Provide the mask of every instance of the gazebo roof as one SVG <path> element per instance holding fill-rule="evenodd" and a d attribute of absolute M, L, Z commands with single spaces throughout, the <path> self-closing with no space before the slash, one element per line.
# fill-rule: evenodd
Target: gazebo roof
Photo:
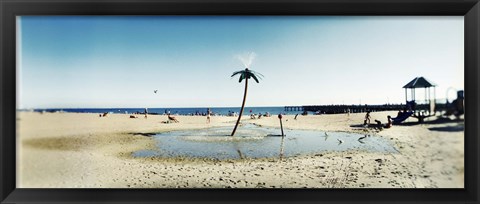
<path fill-rule="evenodd" d="M 423 88 L 434 87 L 437 85 L 429 81 L 423 77 L 417 77 L 404 86 L 402 87 L 405 88 Z"/>

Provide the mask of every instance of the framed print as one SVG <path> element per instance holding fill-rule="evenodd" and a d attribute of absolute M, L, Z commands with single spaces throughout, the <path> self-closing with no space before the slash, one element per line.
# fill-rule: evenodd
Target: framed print
<path fill-rule="evenodd" d="M 478 106 L 479 8 L 478 1 L 341 1 L 249 1 L 245 2 L 191 1 L 2 1 L 2 26 L 1 159 L 1 203 L 47 203 L 168 202 L 181 203 L 204 202 L 250 203 L 265 202 L 294 203 L 303 202 L 346 203 L 358 201 L 371 202 L 420 203 L 425 202 L 478 203 Z"/>

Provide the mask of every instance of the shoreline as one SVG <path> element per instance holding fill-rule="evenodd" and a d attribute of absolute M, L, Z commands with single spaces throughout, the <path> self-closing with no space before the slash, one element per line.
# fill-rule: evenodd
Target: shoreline
<path fill-rule="evenodd" d="M 399 154 L 351 151 L 336 152 L 330 151 L 297 157 L 288 157 L 280 161 L 269 159 L 213 160 L 189 158 L 133 158 L 131 152 L 141 149 L 155 148 L 155 142 L 152 137 L 138 135 L 134 133 L 156 133 L 177 130 L 232 126 L 237 118 L 213 116 L 211 124 L 206 124 L 204 116 L 176 116 L 180 123 L 165 124 L 166 116 L 149 116 L 147 120 L 142 117 L 131 119 L 127 118 L 129 114 L 115 114 L 101 119 L 97 114 L 75 113 L 33 113 L 19 112 L 17 116 L 17 157 L 17 187 L 28 188 L 77 187 L 110 188 L 230 188 L 305 188 L 364 188 L 421 188 L 425 187 L 442 188 L 464 188 L 464 154 L 463 150 L 464 138 L 464 131 L 436 131 L 464 125 L 464 121 L 451 121 L 447 123 L 397 126 L 374 133 L 391 141 Z M 351 113 L 349 117 L 345 114 L 299 116 L 296 121 L 291 114 L 284 117 L 284 128 L 326 131 L 342 131 L 358 133 L 364 133 L 362 129 L 355 129 L 352 125 L 360 124 L 364 114 Z M 274 116 L 269 118 L 251 119 L 242 116 L 242 122 L 256 124 L 268 127 L 277 127 L 278 119 Z M 372 121 L 377 118 L 385 122 L 386 115 L 394 112 L 372 112 Z"/>

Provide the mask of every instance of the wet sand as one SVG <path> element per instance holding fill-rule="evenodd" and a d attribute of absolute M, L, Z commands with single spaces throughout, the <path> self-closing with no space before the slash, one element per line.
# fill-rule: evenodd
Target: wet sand
<path fill-rule="evenodd" d="M 399 153 L 384 153 L 353 151 L 339 152 L 323 152 L 309 155 L 286 158 L 223 160 L 180 158 L 135 158 L 130 154 L 137 150 L 156 148 L 155 141 L 149 134 L 182 129 L 195 129 L 222 126 L 234 126 L 236 117 L 213 116 L 207 125 L 205 116 L 176 116 L 180 123 L 163 123 L 168 117 L 161 115 L 151 115 L 145 120 L 142 115 L 134 119 L 124 114 L 114 114 L 98 118 L 98 114 L 78 113 L 46 113 L 20 112 L 17 116 L 17 188 L 196 188 L 381 188 L 464 188 L 464 121 L 446 120 L 436 122 L 427 120 L 425 124 L 416 124 L 414 119 L 409 119 L 406 124 L 379 131 L 362 128 L 364 114 L 311 115 L 299 116 L 296 121 L 293 116 L 284 116 L 283 128 L 328 131 L 336 131 L 374 134 L 391 141 Z M 258 125 L 275 127 L 279 126 L 277 116 L 252 119 L 243 116 L 242 123 L 254 123 Z M 395 116 L 397 112 L 372 112 L 372 122 L 376 119 L 385 121 L 387 115 Z"/>

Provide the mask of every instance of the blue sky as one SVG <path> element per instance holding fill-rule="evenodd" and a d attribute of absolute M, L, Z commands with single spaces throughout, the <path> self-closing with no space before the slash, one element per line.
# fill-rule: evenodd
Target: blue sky
<path fill-rule="evenodd" d="M 417 76 L 423 76 L 439 85 L 436 89 L 436 98 L 446 98 L 449 87 L 459 90 L 464 89 L 464 49 L 463 16 L 437 17 L 368 17 L 312 16 L 308 17 L 250 16 L 222 16 L 151 16 L 145 17 L 135 16 L 76 16 L 26 16 L 18 18 L 18 77 L 17 98 L 18 108 L 163 107 L 236 107 L 241 105 L 244 86 L 237 78 L 230 78 L 232 73 L 245 68 L 236 56 L 253 51 L 256 55 L 250 68 L 266 76 L 259 84 L 249 83 L 247 106 L 271 106 L 325 104 L 370 104 L 401 103 L 405 101 L 404 91 L 401 87 Z M 417 91 L 417 98 L 424 98 L 424 91 Z M 451 99 L 455 92 L 450 91 Z"/>

